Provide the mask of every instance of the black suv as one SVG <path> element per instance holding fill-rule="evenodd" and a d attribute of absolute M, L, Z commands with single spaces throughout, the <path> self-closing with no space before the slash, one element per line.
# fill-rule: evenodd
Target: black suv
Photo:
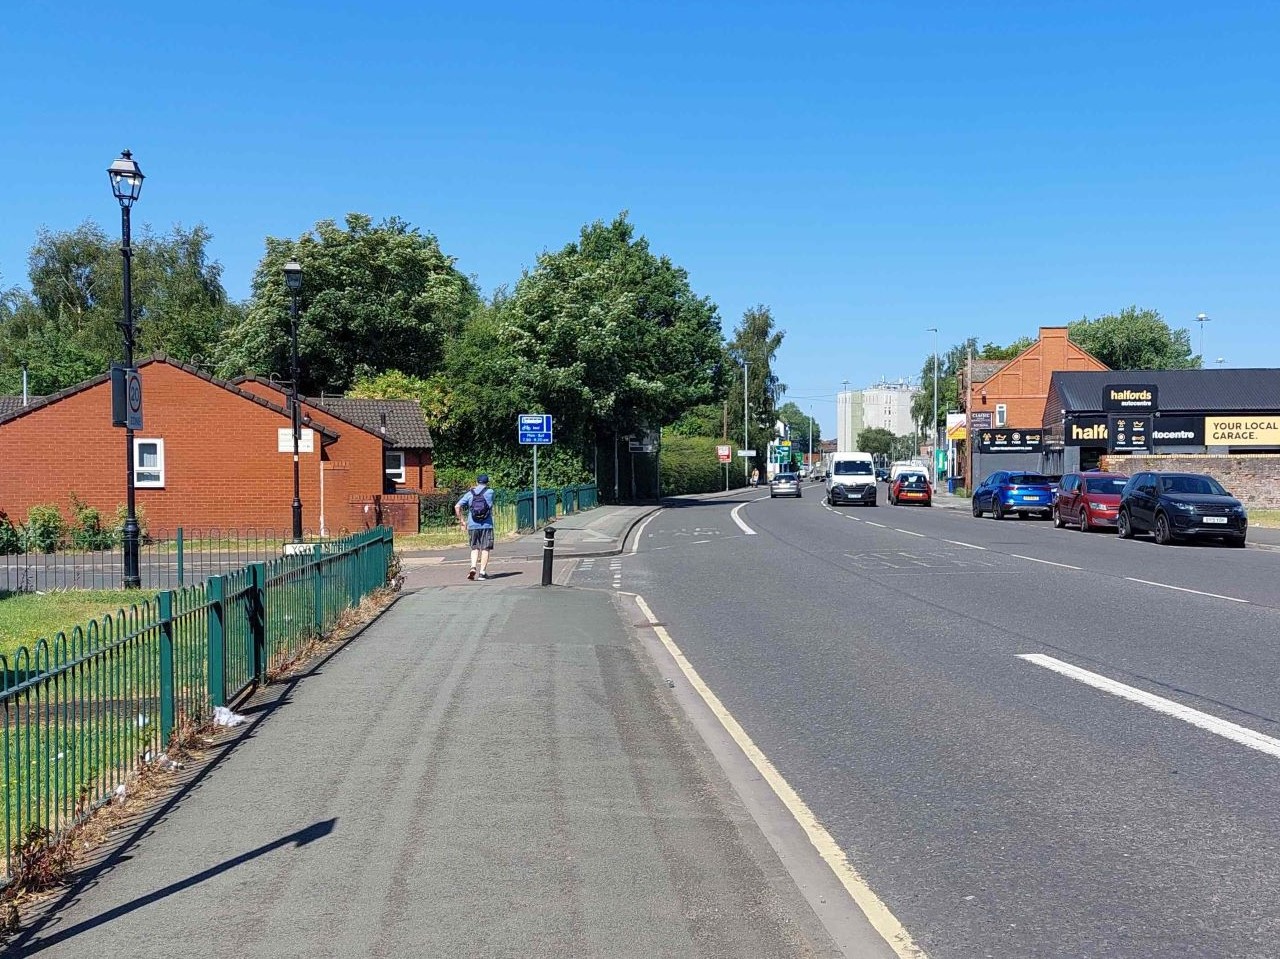
<path fill-rule="evenodd" d="M 1132 538 L 1136 533 L 1150 532 L 1157 543 L 1166 544 L 1181 538 L 1217 538 L 1237 547 L 1246 546 L 1247 516 L 1243 505 L 1226 491 L 1215 478 L 1203 474 L 1162 472 L 1140 472 L 1128 480 L 1121 493 L 1117 522 L 1119 537 L 1125 539 Z"/>

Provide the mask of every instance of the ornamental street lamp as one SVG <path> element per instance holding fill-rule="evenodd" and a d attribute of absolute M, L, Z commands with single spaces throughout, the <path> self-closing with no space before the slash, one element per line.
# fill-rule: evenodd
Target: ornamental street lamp
<path fill-rule="evenodd" d="M 124 343 L 124 365 L 127 370 L 133 370 L 134 328 L 134 314 L 132 305 L 130 211 L 140 194 L 144 176 L 130 151 L 126 149 L 109 167 L 108 173 L 114 195 L 120 204 L 122 217 L 123 296 L 123 318 L 117 325 L 122 331 Z M 139 556 L 139 527 L 136 515 L 134 430 L 126 425 L 126 518 L 123 530 L 123 588 L 135 589 L 141 587 Z"/>
<path fill-rule="evenodd" d="M 302 284 L 302 267 L 297 261 L 292 259 L 284 265 L 285 282 L 291 297 L 291 411 L 293 460 L 292 538 L 295 543 L 303 541 L 302 506 L 300 498 L 300 466 L 299 459 L 300 415 L 298 391 L 299 373 L 298 348 L 298 298 Z"/>

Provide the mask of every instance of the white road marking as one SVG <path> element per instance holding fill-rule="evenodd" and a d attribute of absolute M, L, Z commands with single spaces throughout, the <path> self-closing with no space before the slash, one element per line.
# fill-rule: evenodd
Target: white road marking
<path fill-rule="evenodd" d="M 704 544 L 712 542 L 711 540 L 699 540 L 691 542 L 691 545 L 697 545 Z"/>
<path fill-rule="evenodd" d="M 988 548 L 980 546 L 958 541 L 943 540 L 943 542 L 971 549 L 986 551 Z"/>
<path fill-rule="evenodd" d="M 1130 577 L 1125 577 L 1126 580 L 1134 582 L 1208 597 L 1221 599 L 1242 604 L 1250 604 L 1249 600 L 1177 586 Z"/>
<path fill-rule="evenodd" d="M 926 959 L 926 955 L 894 915 L 849 862 L 846 854 L 809 808 L 702 679 L 640 595 L 632 594 L 656 634 L 695 690 L 805 832 L 810 841 L 875 929 L 901 959 Z"/>
<path fill-rule="evenodd" d="M 897 528 L 894 530 L 900 532 L 910 535 L 922 538 L 927 538 L 925 534 L 908 530 Z"/>
<path fill-rule="evenodd" d="M 877 523 L 873 521 L 868 520 L 864 521 L 869 525 L 874 526 L 880 528 L 888 528 L 883 524 Z"/>
<path fill-rule="evenodd" d="M 748 503 L 743 503 L 733 509 L 730 514 L 732 519 L 743 532 L 747 535 L 756 535 L 756 531 L 752 529 L 740 518 L 738 514 Z"/>
<path fill-rule="evenodd" d="M 1046 560 L 1019 554 L 1008 554 L 1014 558 L 1018 558 L 1037 563 L 1079 571 L 1083 569 L 1082 567 L 1061 563 L 1054 562 Z"/>
<path fill-rule="evenodd" d="M 1276 758 L 1280 758 L 1280 741 L 1242 726 L 1127 685 L 1042 654 L 1018 654 L 1020 658 L 1119 697 L 1142 705 Z"/>
<path fill-rule="evenodd" d="M 648 523 L 662 511 L 659 509 L 644 520 L 636 531 L 632 547 L 630 551 L 631 555 L 635 555 L 639 547 L 642 534 Z"/>

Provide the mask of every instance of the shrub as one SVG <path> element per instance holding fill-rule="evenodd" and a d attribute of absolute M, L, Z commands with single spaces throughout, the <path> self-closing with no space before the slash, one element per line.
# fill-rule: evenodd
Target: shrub
<path fill-rule="evenodd" d="M 22 552 L 22 535 L 20 529 L 16 527 L 6 513 L 0 509 L 0 555 L 13 554 Z"/>
<path fill-rule="evenodd" d="M 127 509 L 127 504 L 119 504 L 116 509 L 115 519 L 112 529 L 112 534 L 118 541 L 122 539 L 123 529 L 126 521 Z M 139 526 L 139 534 L 140 542 L 149 542 L 149 529 L 145 509 L 138 505 L 135 509 L 135 517 Z"/>
<path fill-rule="evenodd" d="M 459 496 L 447 490 L 436 490 L 435 492 L 420 494 L 419 501 L 420 530 L 436 529 L 457 524 L 457 519 L 452 509 Z"/>
<path fill-rule="evenodd" d="M 70 530 L 71 543 L 77 549 L 92 551 L 105 550 L 114 547 L 118 541 L 115 530 L 103 528 L 100 511 L 82 502 L 74 492 L 70 496 L 71 508 L 73 517 Z"/>
<path fill-rule="evenodd" d="M 716 447 L 726 441 L 712 437 L 687 437 L 663 435 L 660 455 L 662 494 L 666 496 L 719 491 L 725 489 L 725 467 L 718 461 Z M 729 474 L 730 487 L 744 486 L 740 462 L 730 463 Z"/>
<path fill-rule="evenodd" d="M 67 527 L 57 504 L 39 504 L 29 508 L 25 533 L 26 546 L 29 550 L 49 553 L 59 548 L 64 543 Z"/>

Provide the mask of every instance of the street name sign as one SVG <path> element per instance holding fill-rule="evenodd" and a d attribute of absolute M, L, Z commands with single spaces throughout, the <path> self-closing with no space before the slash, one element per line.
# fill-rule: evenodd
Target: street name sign
<path fill-rule="evenodd" d="M 551 414 L 520 414 L 517 421 L 518 439 L 521 444 L 530 445 L 548 445 L 553 443 L 553 422 Z"/>
<path fill-rule="evenodd" d="M 756 450 L 752 449 L 740 449 L 736 452 L 738 457 L 755 457 L 757 454 Z"/>

